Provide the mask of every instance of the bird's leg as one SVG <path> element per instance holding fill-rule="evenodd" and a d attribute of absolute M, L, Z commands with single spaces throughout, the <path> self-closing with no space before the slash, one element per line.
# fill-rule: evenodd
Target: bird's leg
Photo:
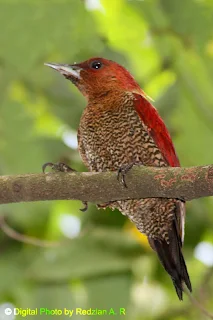
<path fill-rule="evenodd" d="M 117 179 L 119 182 L 120 180 L 122 184 L 126 189 L 127 187 L 127 185 L 125 179 L 126 174 L 129 172 L 135 163 L 129 163 L 131 164 L 123 165 L 118 169 L 117 174 Z"/>
<path fill-rule="evenodd" d="M 122 184 L 126 189 L 127 187 L 127 185 L 125 179 L 126 174 L 131 170 L 134 165 L 144 165 L 141 163 L 137 163 L 133 162 L 126 165 L 123 165 L 118 169 L 117 174 L 117 180 L 120 181 L 120 179 Z"/>
<path fill-rule="evenodd" d="M 62 162 L 55 163 L 49 162 L 47 162 L 42 166 L 42 170 L 44 174 L 47 167 L 51 167 L 51 169 L 57 172 L 65 172 L 63 173 L 72 172 L 77 172 L 76 170 L 70 167 L 64 163 Z M 82 201 L 84 207 L 80 209 L 83 212 L 87 211 L 88 207 L 88 202 L 86 201 Z"/>
<path fill-rule="evenodd" d="M 121 166 L 117 171 L 117 179 L 119 182 L 121 178 L 121 182 L 124 187 L 127 188 L 127 185 L 125 180 L 125 176 L 128 172 L 136 163 L 132 162 L 132 163 L 125 165 Z M 98 209 L 107 209 L 105 208 L 109 206 L 115 201 L 109 201 L 109 202 L 101 204 L 98 204 L 96 205 Z"/>

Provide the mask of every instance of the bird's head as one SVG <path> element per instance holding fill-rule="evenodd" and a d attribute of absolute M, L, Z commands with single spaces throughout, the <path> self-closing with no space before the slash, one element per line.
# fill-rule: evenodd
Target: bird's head
<path fill-rule="evenodd" d="M 102 58 L 92 58 L 81 63 L 71 65 L 67 64 L 46 63 L 45 65 L 49 66 L 58 71 L 78 87 L 82 94 L 88 98 L 98 96 L 103 96 L 111 91 L 116 91 L 120 90 L 128 92 L 132 92 L 141 93 L 142 91 L 137 83 L 131 75 L 125 68 L 113 61 Z"/>

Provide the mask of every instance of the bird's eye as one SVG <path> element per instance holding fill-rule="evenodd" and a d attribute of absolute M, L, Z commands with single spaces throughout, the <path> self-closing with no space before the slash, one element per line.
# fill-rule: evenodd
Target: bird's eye
<path fill-rule="evenodd" d="M 96 69 L 100 69 L 102 67 L 102 63 L 99 61 L 93 61 L 91 64 L 91 68 Z"/>

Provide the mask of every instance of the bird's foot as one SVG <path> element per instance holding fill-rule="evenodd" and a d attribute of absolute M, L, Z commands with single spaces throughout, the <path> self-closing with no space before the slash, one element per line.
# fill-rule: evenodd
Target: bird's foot
<path fill-rule="evenodd" d="M 105 209 L 111 205 L 114 201 L 110 201 L 102 204 L 98 204 L 96 205 L 98 209 Z"/>
<path fill-rule="evenodd" d="M 126 189 L 127 187 L 127 185 L 125 179 L 126 174 L 128 173 L 135 164 L 136 163 L 129 163 L 131 164 L 124 165 L 119 168 L 117 172 L 117 179 L 119 182 L 120 180 L 122 184 Z"/>
<path fill-rule="evenodd" d="M 47 167 L 51 167 L 51 169 L 57 172 L 77 172 L 75 171 L 77 170 L 73 169 L 64 163 L 62 162 L 55 163 L 49 162 L 45 163 L 42 167 L 42 170 L 44 174 Z"/>
<path fill-rule="evenodd" d="M 179 200 L 184 203 L 187 201 L 183 198 L 185 197 L 178 197 L 177 200 Z"/>
<path fill-rule="evenodd" d="M 77 172 L 76 170 L 70 167 L 64 163 L 62 162 L 54 163 L 50 162 L 46 162 L 42 167 L 42 170 L 44 174 L 47 167 L 51 167 L 51 169 L 57 172 L 65 172 L 63 173 L 72 172 Z M 86 201 L 82 201 L 84 207 L 80 209 L 83 212 L 87 211 L 88 207 L 88 202 Z"/>
<path fill-rule="evenodd" d="M 143 165 L 142 163 L 137 163 L 133 162 L 131 163 L 130 163 L 126 165 L 121 166 L 118 170 L 117 173 L 117 179 L 119 182 L 120 180 L 122 184 L 126 189 L 127 187 L 127 185 L 125 179 L 126 174 L 131 170 L 134 165 L 144 166 Z"/>

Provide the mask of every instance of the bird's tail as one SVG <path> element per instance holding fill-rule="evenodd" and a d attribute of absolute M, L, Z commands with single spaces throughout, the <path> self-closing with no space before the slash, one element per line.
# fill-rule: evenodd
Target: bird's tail
<path fill-rule="evenodd" d="M 181 249 L 182 245 L 182 242 L 179 235 L 177 227 L 177 221 L 178 220 L 174 219 L 172 227 L 169 233 L 169 244 L 164 240 L 160 240 L 149 238 L 149 242 L 151 246 L 156 252 L 163 266 L 168 273 L 170 275 L 176 290 L 178 296 L 181 301 L 183 299 L 182 295 L 183 291 L 183 285 L 184 281 L 190 291 L 192 291 L 191 283 L 190 280 L 187 269 Z"/>

